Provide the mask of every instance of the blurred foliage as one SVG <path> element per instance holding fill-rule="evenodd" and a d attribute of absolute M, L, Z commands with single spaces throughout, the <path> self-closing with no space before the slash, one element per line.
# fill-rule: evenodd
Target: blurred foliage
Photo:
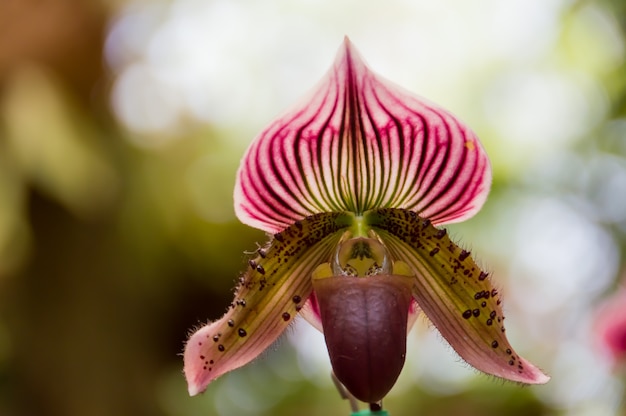
<path fill-rule="evenodd" d="M 192 123 L 182 132 L 162 132 L 173 137 L 159 146 L 137 146 L 132 133 L 119 124 L 109 110 L 109 91 L 114 78 L 101 58 L 109 21 L 116 12 L 119 2 L 85 2 L 78 0 L 12 0 L 0 2 L 0 415 L 15 416 L 40 415 L 168 415 L 347 414 L 348 407 L 329 384 L 319 385 L 302 374 L 294 348 L 285 341 L 251 365 L 219 379 L 201 398 L 187 398 L 180 355 L 188 329 L 221 315 L 230 302 L 231 286 L 246 260 L 244 252 L 263 242 L 266 236 L 236 222 L 231 204 L 235 171 L 244 148 L 228 138 L 241 134 L 241 126 L 226 127 Z M 478 377 L 456 392 L 437 394 L 419 383 L 393 394 L 387 403 L 391 414 L 536 415 L 557 415 L 565 410 L 525 388 Z M 623 164 L 626 153 L 626 61 L 616 67 L 596 72 L 609 98 L 609 112 L 586 139 L 574 143 L 568 151 L 585 162 L 609 154 Z M 595 182 L 608 179 L 599 174 L 583 191 L 566 169 L 551 177 L 533 173 L 496 175 L 492 198 L 497 201 L 518 193 L 553 192 L 582 195 L 589 204 L 611 204 L 611 200 L 597 199 Z M 567 65 L 593 66 L 593 39 L 584 45 L 586 31 L 582 36 L 564 15 L 558 50 Z M 620 245 L 622 269 L 626 248 L 626 223 L 602 223 Z M 602 0 L 602 4 L 615 15 L 626 38 L 626 9 L 622 1 Z M 498 202 L 494 202 L 472 224 L 458 228 L 464 233 L 485 228 Z M 582 1 L 569 6 L 571 15 L 589 3 Z"/>

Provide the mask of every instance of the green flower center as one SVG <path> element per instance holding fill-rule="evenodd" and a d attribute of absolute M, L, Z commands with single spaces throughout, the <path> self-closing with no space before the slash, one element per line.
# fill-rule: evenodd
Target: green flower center
<path fill-rule="evenodd" d="M 387 250 L 383 243 L 374 238 L 357 237 L 344 240 L 338 246 L 332 264 L 332 270 L 334 275 L 339 276 L 346 276 L 363 277 L 381 274 L 390 274 L 392 270 L 392 264 Z"/>

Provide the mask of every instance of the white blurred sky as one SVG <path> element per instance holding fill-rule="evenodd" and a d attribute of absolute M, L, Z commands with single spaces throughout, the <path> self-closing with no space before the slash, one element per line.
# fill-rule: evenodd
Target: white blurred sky
<path fill-rule="evenodd" d="M 364 2 L 355 0 L 342 2 L 274 1 L 176 0 L 169 2 L 136 2 L 126 6 L 112 25 L 106 47 L 107 62 L 118 75 L 112 98 L 113 107 L 120 120 L 133 130 L 147 132 L 168 130 L 188 118 L 215 123 L 246 123 L 260 125 L 294 101 L 316 82 L 330 65 L 344 34 L 349 36 L 375 70 L 403 86 L 442 104 L 472 114 L 464 106 L 484 106 L 475 99 L 475 82 L 484 80 L 484 74 L 499 69 L 498 76 L 486 99 L 487 116 L 515 128 L 514 137 L 534 130 L 535 125 L 516 115 L 520 107 L 536 116 L 549 133 L 564 136 L 574 134 L 577 126 L 561 129 L 549 126 L 552 116 L 568 117 L 579 124 L 585 120 L 584 93 L 578 90 L 585 74 L 556 74 L 548 59 L 558 39 L 560 14 L 566 5 L 564 0 L 499 0 L 423 2 L 417 1 Z M 618 58 L 623 49 L 614 23 L 599 10 L 581 13 L 581 25 L 593 25 L 606 61 Z M 552 97 L 558 105 L 547 105 L 544 97 Z M 592 94 L 595 87 L 587 86 Z"/>

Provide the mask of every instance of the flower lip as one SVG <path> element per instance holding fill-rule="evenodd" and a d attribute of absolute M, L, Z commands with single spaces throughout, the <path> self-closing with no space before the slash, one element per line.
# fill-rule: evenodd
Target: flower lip
<path fill-rule="evenodd" d="M 412 279 L 406 276 L 386 275 L 375 275 L 367 277 L 338 276 L 316 279 L 312 282 L 319 305 L 324 329 L 324 335 L 334 373 L 346 388 L 359 400 L 370 403 L 378 402 L 388 393 L 395 383 L 404 364 L 406 353 L 407 318 L 412 299 L 411 294 Z"/>

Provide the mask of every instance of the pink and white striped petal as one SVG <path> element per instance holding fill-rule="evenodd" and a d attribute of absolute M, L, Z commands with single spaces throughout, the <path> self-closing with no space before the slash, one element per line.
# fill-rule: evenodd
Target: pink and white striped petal
<path fill-rule="evenodd" d="M 469 218 L 481 208 L 488 194 L 491 182 L 491 172 L 487 155 L 475 134 L 452 114 L 384 79 L 369 69 L 347 37 L 337 55 L 333 66 L 309 96 L 277 119 L 258 135 L 247 151 L 240 165 L 234 194 L 236 214 L 243 223 L 270 232 L 276 232 L 309 215 L 321 212 L 349 211 L 359 214 L 371 209 L 388 207 L 411 209 L 436 224 L 456 222 Z"/>
<path fill-rule="evenodd" d="M 222 318 L 199 329 L 188 339 L 184 354 L 184 369 L 190 396 L 204 391 L 210 382 L 225 373 L 245 365 L 259 355 L 278 338 L 293 320 L 312 291 L 311 273 L 320 264 L 328 261 L 340 239 L 344 228 L 351 218 L 341 221 L 347 214 L 323 213 L 299 221 L 276 235 L 267 247 L 259 249 L 257 257 L 249 261 L 250 268 L 241 276 L 235 297 L 229 309 Z"/>
<path fill-rule="evenodd" d="M 483 372 L 512 381 L 530 384 L 544 384 L 551 378 L 515 352 L 505 335 L 504 320 L 500 299 L 487 274 L 478 267 L 468 251 L 463 250 L 451 241 L 444 230 L 435 228 L 430 221 L 419 217 L 413 212 L 397 209 L 382 209 L 366 213 L 365 218 L 368 224 L 372 226 L 384 241 L 392 257 L 402 259 L 414 269 L 416 277 L 412 295 L 426 315 L 452 347 L 468 364 Z"/>

